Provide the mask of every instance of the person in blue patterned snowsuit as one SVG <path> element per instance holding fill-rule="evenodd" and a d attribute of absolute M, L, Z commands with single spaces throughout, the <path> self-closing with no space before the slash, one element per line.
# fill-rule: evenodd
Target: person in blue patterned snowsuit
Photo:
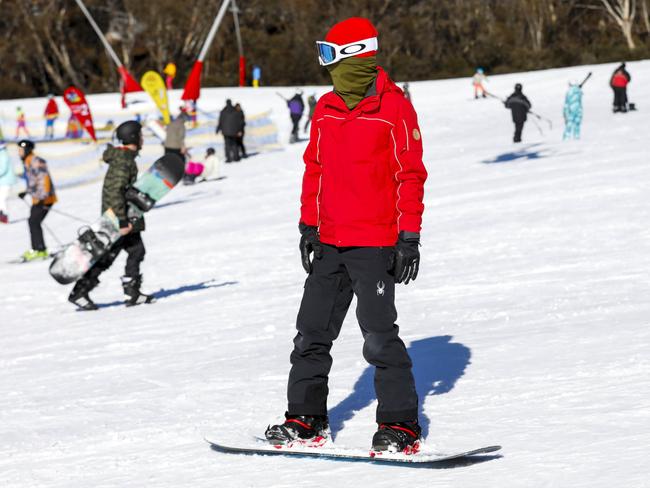
<path fill-rule="evenodd" d="M 565 123 L 565 129 L 563 137 L 563 140 L 572 139 L 579 139 L 583 112 L 582 105 L 582 90 L 578 83 L 571 82 L 565 98 L 565 102 L 563 111 Z"/>

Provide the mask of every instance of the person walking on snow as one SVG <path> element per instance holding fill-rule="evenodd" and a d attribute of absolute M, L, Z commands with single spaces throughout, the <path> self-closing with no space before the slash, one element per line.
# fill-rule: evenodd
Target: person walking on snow
<path fill-rule="evenodd" d="M 126 297 L 125 305 L 130 306 L 154 302 L 154 297 L 141 292 L 142 276 L 140 272 L 140 266 L 145 256 L 145 249 L 141 234 L 145 229 L 144 216 L 137 219 L 129 218 L 126 192 L 137 180 L 138 168 L 135 160 L 141 150 L 143 141 L 141 124 L 133 120 L 119 124 L 114 135 L 123 145 L 115 148 L 109 143 L 102 157 L 109 166 L 104 179 L 102 194 L 102 213 L 111 208 L 118 220 L 120 237 L 106 254 L 77 281 L 68 298 L 69 301 L 84 310 L 97 310 L 97 306 L 88 295 L 99 283 L 99 276 L 111 266 L 121 251 L 125 250 L 128 255 L 125 268 L 125 274 L 121 279 L 123 290 Z"/>
<path fill-rule="evenodd" d="M 532 107 L 531 103 L 523 93 L 521 83 L 516 83 L 514 92 L 505 100 L 505 107 L 511 110 L 512 114 L 512 118 L 515 125 L 515 132 L 513 140 L 516 143 L 521 142 L 521 138 L 524 125 L 527 119 L 528 112 Z"/>
<path fill-rule="evenodd" d="M 18 144 L 18 153 L 23 163 L 27 182 L 27 190 L 17 194 L 22 199 L 27 195 L 32 196 L 32 204 L 28 221 L 31 239 L 31 249 L 25 252 L 22 256 L 23 261 L 31 261 L 37 259 L 45 259 L 49 257 L 45 242 L 41 225 L 51 208 L 57 201 L 55 190 L 48 170 L 46 161 L 34 154 L 35 144 L 30 140 L 20 140 Z"/>
<path fill-rule="evenodd" d="M 54 126 L 55 122 L 59 115 L 59 111 L 58 106 L 54 97 L 51 93 L 48 97 L 48 102 L 44 112 L 44 116 L 46 121 L 45 130 L 45 138 L 52 140 L 54 137 Z"/>
<path fill-rule="evenodd" d="M 220 111 L 219 120 L 216 130 L 216 134 L 222 133 L 224 138 L 225 154 L 226 163 L 236 162 L 240 160 L 239 153 L 239 149 L 237 141 L 237 137 L 243 136 L 244 124 L 244 119 L 243 112 L 237 111 L 233 105 L 231 99 L 226 99 L 226 106 Z"/>
<path fill-rule="evenodd" d="M 16 112 L 16 128 L 15 139 L 18 139 L 21 132 L 24 132 L 26 137 L 30 138 L 31 136 L 27 128 L 26 121 L 26 117 L 24 112 L 21 107 L 17 107 Z"/>
<path fill-rule="evenodd" d="M 313 117 L 315 108 L 317 103 L 316 93 L 312 93 L 308 98 L 307 102 L 308 104 L 308 110 L 309 108 L 307 120 L 304 127 L 304 132 L 306 133 L 307 132 Z"/>
<path fill-rule="evenodd" d="M 372 449 L 414 452 L 418 447 L 421 431 L 418 421 L 418 402 L 409 354 L 399 335 L 395 305 L 395 284 L 414 281 L 418 274 L 420 229 L 423 210 L 423 189 L 427 173 L 422 161 L 422 141 L 415 111 L 400 89 L 376 62 L 377 30 L 366 18 L 351 18 L 333 26 L 323 42 L 317 42 L 320 64 L 328 69 L 335 89 L 320 98 L 315 110 L 309 143 L 304 154 L 305 170 L 303 177 L 299 228 L 302 265 L 308 274 L 298 315 L 288 383 L 288 406 L 283 424 L 269 426 L 265 436 L 273 445 L 294 442 L 318 445 L 329 436 L 327 409 L 328 376 L 332 363 L 330 350 L 339 333 L 353 296 L 357 296 L 357 316 L 364 340 L 363 356 L 375 369 L 375 388 L 378 401 L 376 416 L 378 428 L 372 439 Z"/>
<path fill-rule="evenodd" d="M 472 82 L 474 89 L 474 98 L 477 99 L 479 98 L 479 93 L 481 94 L 482 98 L 486 98 L 486 91 L 483 84 L 487 82 L 487 78 L 482 68 L 478 68 L 472 78 Z"/>
<path fill-rule="evenodd" d="M 290 143 L 298 142 L 299 138 L 299 123 L 304 111 L 305 106 L 302 97 L 302 93 L 299 89 L 292 98 L 287 101 L 287 105 L 289 109 L 291 121 L 292 121 L 292 130 L 290 139 Z"/>
<path fill-rule="evenodd" d="M 0 141 L 0 223 L 8 224 L 8 213 L 7 200 L 12 186 L 16 183 L 16 179 L 8 152 L 4 141 Z"/>
<path fill-rule="evenodd" d="M 623 62 L 614 72 L 610 80 L 610 85 L 614 93 L 613 112 L 620 112 L 624 113 L 628 111 L 627 86 L 631 80 L 631 76 L 625 67 L 627 66 Z"/>
<path fill-rule="evenodd" d="M 566 95 L 563 112 L 565 123 L 565 130 L 563 136 L 563 140 L 572 139 L 580 139 L 580 132 L 583 112 L 582 103 L 582 90 L 579 83 L 575 81 L 569 83 L 569 88 Z"/>
<path fill-rule="evenodd" d="M 240 125 L 241 129 L 236 137 L 237 148 L 238 154 L 240 158 L 247 158 L 248 156 L 243 141 L 245 133 L 245 128 L 246 124 L 245 115 L 241 106 L 240 103 L 236 103 L 234 107 L 237 112 L 239 112 L 240 120 Z"/>
<path fill-rule="evenodd" d="M 177 117 L 167 125 L 164 146 L 165 154 L 173 153 L 178 155 L 185 161 L 187 154 L 187 149 L 185 145 L 186 130 L 185 123 L 189 117 L 185 111 L 181 108 Z"/>

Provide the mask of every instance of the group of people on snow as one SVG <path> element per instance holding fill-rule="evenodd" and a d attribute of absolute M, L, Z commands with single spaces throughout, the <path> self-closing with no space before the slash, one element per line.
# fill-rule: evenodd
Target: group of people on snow
<path fill-rule="evenodd" d="M 565 129 L 563 133 L 563 140 L 580 139 L 581 126 L 583 114 L 582 101 L 582 87 L 591 74 L 581 83 L 575 80 L 569 81 L 569 87 L 566 93 L 563 109 L 563 115 L 565 123 Z M 523 129 L 529 113 L 539 117 L 531 111 L 532 105 L 529 99 L 524 95 L 521 83 L 517 83 L 513 92 L 507 99 L 503 101 L 506 108 L 511 110 L 513 122 L 515 126 L 513 141 L 517 143 L 521 142 Z M 627 94 L 627 87 L 631 80 L 631 77 L 623 62 L 613 73 L 610 79 L 610 86 L 614 92 L 613 113 L 624 113 L 630 110 L 635 110 L 634 104 L 628 103 Z M 497 98 L 485 89 L 484 84 L 487 80 L 483 68 L 478 68 L 472 78 L 475 99 L 482 98 L 490 97 Z"/>
<path fill-rule="evenodd" d="M 287 405 L 284 422 L 269 426 L 264 434 L 270 444 L 320 445 L 330 437 L 328 413 L 328 378 L 333 362 L 330 352 L 355 295 L 357 299 L 357 318 L 364 342 L 363 356 L 375 369 L 374 385 L 378 404 L 375 418 L 377 426 L 371 442 L 373 451 L 418 452 L 421 434 L 418 416 L 418 398 L 409 354 L 400 336 L 395 305 L 396 283 L 408 284 L 417 278 L 420 264 L 420 239 L 426 171 L 423 161 L 423 143 L 416 112 L 408 97 L 377 63 L 378 32 L 369 19 L 354 17 L 333 25 L 323 40 L 317 42 L 319 64 L 328 70 L 334 89 L 317 100 L 313 95 L 304 129 L 311 132 L 305 152 L 297 238 L 302 266 L 307 276 L 297 317 L 287 388 Z M 153 302 L 153 296 L 142 293 L 140 267 L 146 251 L 141 237 L 145 219 L 132 220 L 128 215 L 126 190 L 136 181 L 138 170 L 135 160 L 143 145 L 142 125 L 136 121 L 119 124 L 114 134 L 121 147 L 108 146 L 102 157 L 109 166 L 102 187 L 102 212 L 112 208 L 118 221 L 120 238 L 110 251 L 75 283 L 68 300 L 84 310 L 97 309 L 89 294 L 98 284 L 101 273 L 108 269 L 123 249 L 128 255 L 122 283 L 128 306 Z M 33 253 L 46 253 L 40 225 L 57 198 L 45 161 L 35 155 L 33 141 L 19 141 L 19 152 L 25 166 L 32 203 L 30 222 Z M 226 163 L 238 161 L 247 155 L 243 145 L 245 118 L 240 106 L 227 99 L 215 132 L 224 134 Z M 511 110 L 515 129 L 514 141 L 520 143 L 524 126 L 532 106 L 519 83 L 503 104 Z M 185 156 L 184 133 L 185 116 L 181 113 L 168 129 L 165 151 Z M 299 123 L 306 109 L 299 91 L 287 101 L 292 123 L 292 143 L 298 140 Z M 581 105 L 580 87 L 572 84 L 567 97 L 569 109 L 564 115 L 578 125 L 568 133 L 579 136 L 579 118 L 574 108 Z M 474 80 L 475 97 L 486 97 L 484 72 Z M 622 105 L 621 80 L 613 78 L 618 103 Z"/>
<path fill-rule="evenodd" d="M 243 141 L 245 134 L 246 118 L 240 103 L 233 104 L 231 100 L 227 98 L 225 107 L 221 110 L 216 130 L 216 134 L 222 133 L 224 139 L 225 161 L 227 163 L 237 162 L 247 157 L 246 150 Z"/>
<path fill-rule="evenodd" d="M 290 135 L 289 143 L 293 144 L 301 140 L 299 135 L 300 129 L 300 122 L 305 111 L 305 104 L 303 100 L 303 91 L 298 89 L 291 98 L 287 99 L 278 93 L 278 95 L 284 99 L 287 104 L 292 127 Z M 309 129 L 314 113 L 315 108 L 318 100 L 315 93 L 313 93 L 307 98 L 308 108 L 305 124 L 304 123 L 303 132 L 307 133 Z"/>

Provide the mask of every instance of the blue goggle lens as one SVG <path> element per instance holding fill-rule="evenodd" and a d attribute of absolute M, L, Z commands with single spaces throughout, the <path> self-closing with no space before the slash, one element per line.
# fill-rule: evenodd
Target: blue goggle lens
<path fill-rule="evenodd" d="M 332 62 L 336 58 L 336 53 L 335 49 L 330 46 L 323 44 L 318 44 L 319 55 L 323 62 L 328 63 Z"/>

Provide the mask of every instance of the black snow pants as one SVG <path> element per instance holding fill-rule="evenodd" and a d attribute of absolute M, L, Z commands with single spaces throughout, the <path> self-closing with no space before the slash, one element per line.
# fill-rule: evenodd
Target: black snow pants
<path fill-rule="evenodd" d="M 226 162 L 239 161 L 240 159 L 239 152 L 239 148 L 237 140 L 237 136 L 228 136 L 224 135 L 225 147 L 225 152 Z"/>
<path fill-rule="evenodd" d="M 614 112 L 627 112 L 627 95 L 626 91 L 627 91 L 625 87 L 613 87 L 614 95 Z"/>
<path fill-rule="evenodd" d="M 292 127 L 292 131 L 291 133 L 292 137 L 292 141 L 294 142 L 298 141 L 299 137 L 299 124 L 301 117 L 302 119 L 302 114 L 291 114 Z"/>
<path fill-rule="evenodd" d="M 43 231 L 41 225 L 51 207 L 50 205 L 45 205 L 41 203 L 32 205 L 28 221 L 31 239 L 31 249 L 38 251 L 44 251 L 46 248 L 44 240 Z"/>
<path fill-rule="evenodd" d="M 307 278 L 297 321 L 297 334 L 294 340 L 294 349 L 290 357 L 292 366 L 288 383 L 288 414 L 293 415 L 327 415 L 328 377 L 332 364 L 331 348 L 338 335 L 354 294 L 357 298 L 357 318 L 364 338 L 363 355 L 367 362 L 375 367 L 374 385 L 378 403 L 376 417 L 377 423 L 416 420 L 418 415 L 418 401 L 411 369 L 412 364 L 404 344 L 398 335 L 399 329 L 395 322 L 397 315 L 394 302 L 395 296 L 394 277 L 388 272 L 388 264 L 393 247 L 366 247 L 340 248 L 324 245 L 323 258 L 314 260 L 312 274 Z"/>
<path fill-rule="evenodd" d="M 521 141 L 522 133 L 525 122 L 525 120 L 516 120 L 518 121 L 514 121 L 515 125 L 515 131 L 513 141 L 517 143 Z"/>
<path fill-rule="evenodd" d="M 140 232 L 132 232 L 124 236 L 120 237 L 107 253 L 84 275 L 84 279 L 88 279 L 91 282 L 96 282 L 100 274 L 108 269 L 113 263 L 121 251 L 125 250 L 128 255 L 125 268 L 125 276 L 134 278 L 138 278 L 140 274 L 140 265 L 144 259 L 145 255 L 145 249 Z"/>

